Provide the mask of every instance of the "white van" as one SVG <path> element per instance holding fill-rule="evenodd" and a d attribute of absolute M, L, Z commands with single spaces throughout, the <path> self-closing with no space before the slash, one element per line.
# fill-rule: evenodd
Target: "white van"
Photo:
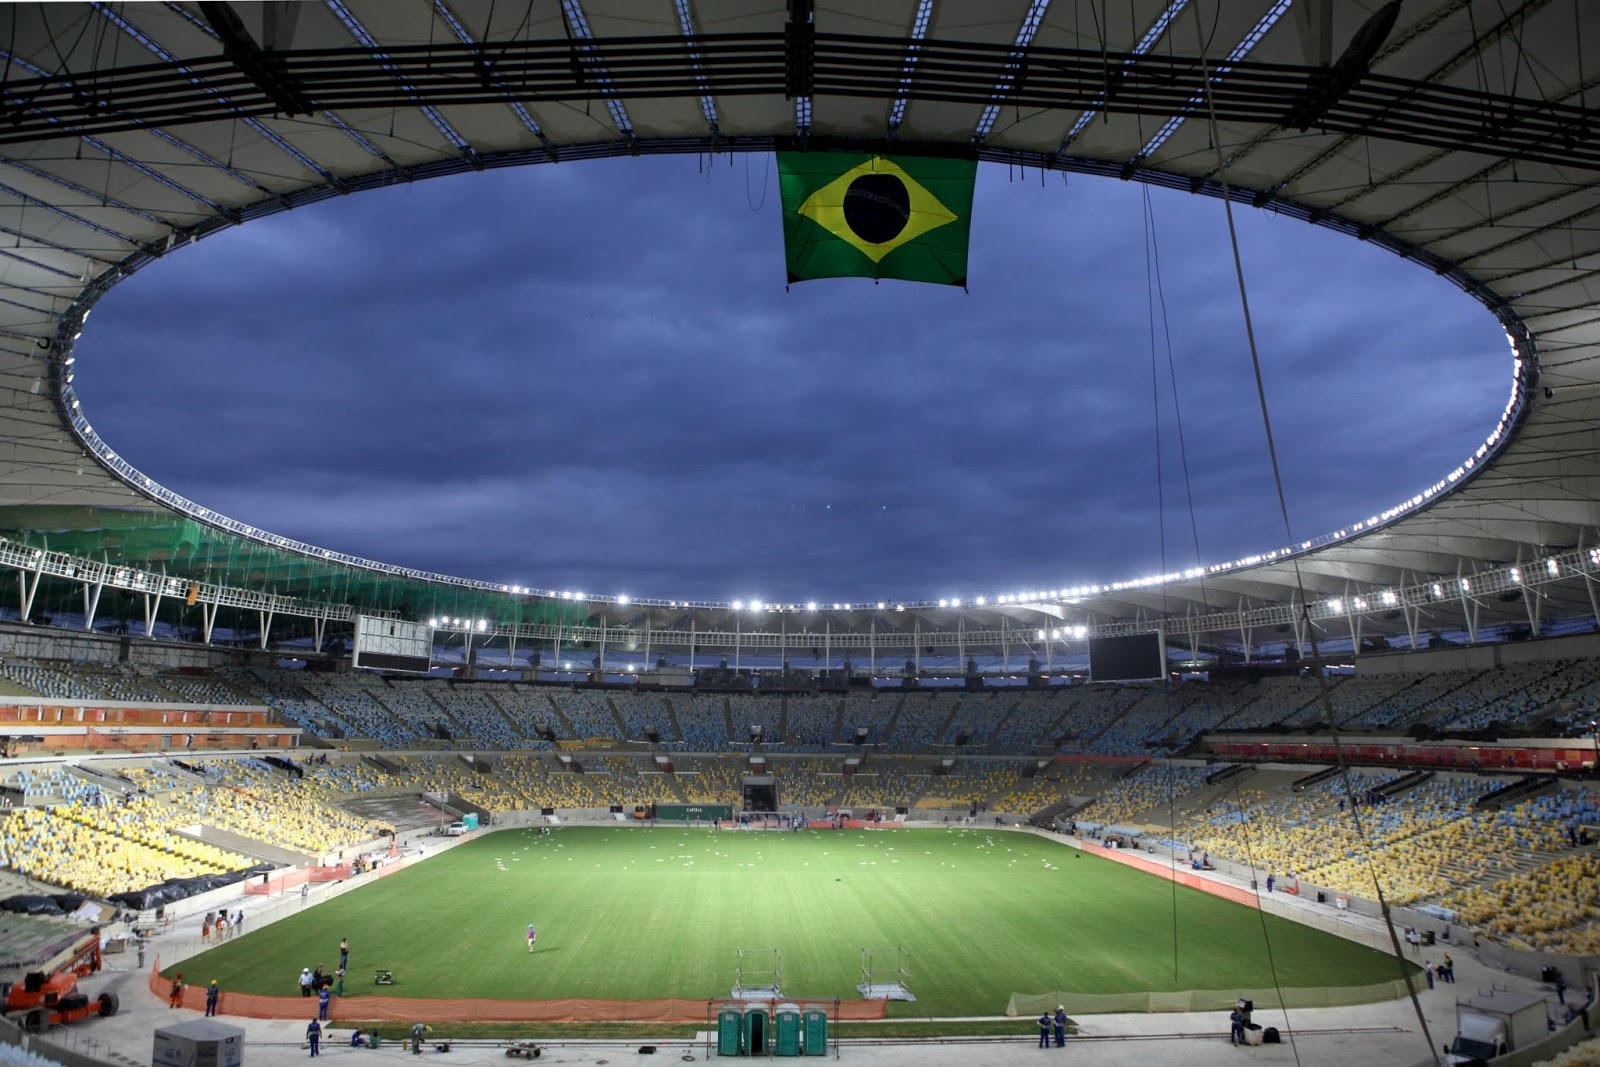
<path fill-rule="evenodd" d="M 468 832 L 468 828 L 464 822 L 458 820 L 448 825 L 444 831 L 447 836 L 462 836 Z"/>

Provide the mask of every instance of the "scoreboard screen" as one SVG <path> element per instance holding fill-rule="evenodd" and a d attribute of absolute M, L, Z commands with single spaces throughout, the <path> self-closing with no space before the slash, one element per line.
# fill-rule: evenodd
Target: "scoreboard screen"
<path fill-rule="evenodd" d="M 418 673 L 428 673 L 431 663 L 433 630 L 425 623 L 363 615 L 356 617 L 353 663 L 354 667 Z"/>

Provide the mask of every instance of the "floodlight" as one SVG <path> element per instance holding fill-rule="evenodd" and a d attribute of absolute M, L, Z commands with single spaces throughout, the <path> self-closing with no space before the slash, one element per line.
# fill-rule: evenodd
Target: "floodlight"
<path fill-rule="evenodd" d="M 616 602 L 618 605 L 625 606 L 629 604 L 630 600 L 629 596 L 625 594 L 621 594 L 616 598 Z"/>
<path fill-rule="evenodd" d="M 1471 591 L 1470 580 L 1465 578 L 1460 580 L 1461 591 L 1469 593 Z"/>
<path fill-rule="evenodd" d="M 980 595 L 975 602 L 977 606 L 984 606 L 986 603 L 986 598 Z"/>
<path fill-rule="evenodd" d="M 743 610 L 744 606 L 744 602 L 741 600 L 735 600 L 732 604 L 733 610 L 738 611 Z"/>
<path fill-rule="evenodd" d="M 1511 567 L 1508 573 L 1508 577 L 1513 584 L 1521 584 L 1521 578 L 1520 569 L 1516 567 Z"/>
<path fill-rule="evenodd" d="M 1558 561 L 1554 558 L 1547 559 L 1547 572 L 1552 576 L 1558 575 L 1560 570 Z"/>
<path fill-rule="evenodd" d="M 814 601 L 808 601 L 806 604 L 806 610 L 811 611 L 817 611 L 817 603 Z"/>

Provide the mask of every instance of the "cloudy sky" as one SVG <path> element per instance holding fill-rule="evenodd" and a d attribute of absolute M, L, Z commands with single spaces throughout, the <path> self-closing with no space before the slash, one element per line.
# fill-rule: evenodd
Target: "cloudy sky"
<path fill-rule="evenodd" d="M 134 465 L 189 498 L 280 534 L 386 561 L 496 582 L 637 596 L 798 601 L 991 595 L 1157 572 L 1230 559 L 1284 542 L 1220 202 L 1114 181 L 979 169 L 969 290 L 848 278 L 785 286 L 780 212 L 772 157 L 621 159 L 473 174 L 354 196 L 249 224 L 171 256 L 117 287 L 98 307 L 79 345 L 78 395 L 100 434 Z M 1403 499 L 1440 477 L 1483 440 L 1510 388 L 1509 349 L 1489 313 L 1431 273 L 1337 234 L 1241 208 L 1241 248 L 1294 538 L 1316 536 Z"/>

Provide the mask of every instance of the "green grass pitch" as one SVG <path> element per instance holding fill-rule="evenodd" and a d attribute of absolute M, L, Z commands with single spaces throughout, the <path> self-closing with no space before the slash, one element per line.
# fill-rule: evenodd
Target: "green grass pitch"
<path fill-rule="evenodd" d="M 771 832 L 662 828 L 564 828 L 542 837 L 530 829 L 494 832 L 276 924 L 253 930 L 180 966 L 192 982 L 218 978 L 225 990 L 293 996 L 302 966 L 337 967 L 339 939 L 352 942 L 346 994 L 517 999 L 719 997 L 731 993 L 738 949 L 780 949 L 784 993 L 793 996 L 855 998 L 863 947 L 903 946 L 917 1003 L 895 1007 L 894 1015 L 947 1016 L 1001 1013 L 1012 992 L 1106 992 L 1254 988 L 1280 986 L 1361 985 L 1399 977 L 1394 959 L 1320 932 L 1248 909 L 1032 835 L 983 829 Z M 374 969 L 393 968 L 398 985 L 374 987 Z M 524 931 L 531 921 L 539 931 L 536 953 L 528 953 Z"/>

